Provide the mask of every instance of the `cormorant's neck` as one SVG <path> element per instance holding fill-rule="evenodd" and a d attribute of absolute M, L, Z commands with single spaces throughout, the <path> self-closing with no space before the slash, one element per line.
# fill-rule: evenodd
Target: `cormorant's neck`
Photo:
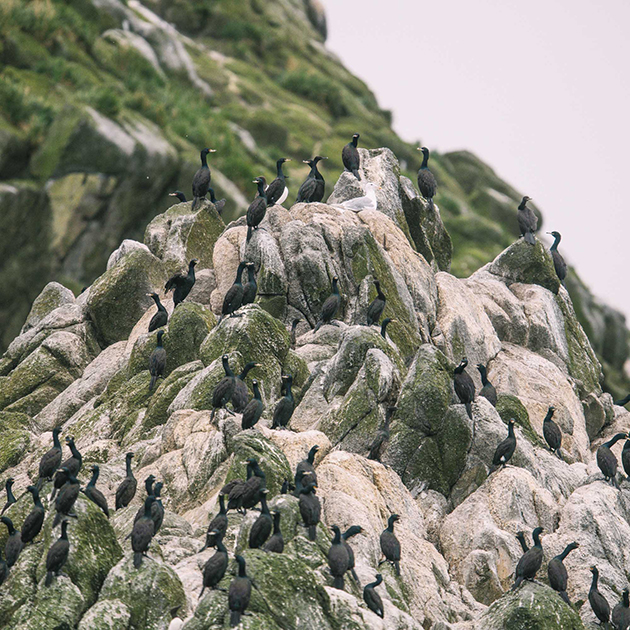
<path fill-rule="evenodd" d="M 519 204 L 518 209 L 519 210 L 523 210 L 527 209 L 527 201 L 523 201 Z"/>
<path fill-rule="evenodd" d="M 273 534 L 280 534 L 280 513 L 276 513 L 275 515 L 274 513 L 274 525 Z"/>
<path fill-rule="evenodd" d="M 551 251 L 556 251 L 560 242 L 561 238 L 560 236 L 556 236 L 555 238 L 554 236 L 554 242 L 550 248 Z"/>
<path fill-rule="evenodd" d="M 74 442 L 71 442 L 69 445 L 71 452 L 73 456 L 74 457 L 80 460 L 81 460 L 81 455 L 78 451 Z"/>
<path fill-rule="evenodd" d="M 605 444 L 609 447 L 611 447 L 618 442 L 618 441 L 627 437 L 627 434 L 622 433 L 618 433 L 620 434 L 617 434 L 609 441 Z"/>
<path fill-rule="evenodd" d="M 237 276 L 235 282 L 235 284 L 242 284 L 242 274 L 244 269 L 244 265 L 240 264 L 237 271 Z"/>
<path fill-rule="evenodd" d="M 217 200 L 216 199 L 214 190 L 211 188 L 210 187 L 209 192 L 211 201 L 213 204 L 216 203 Z"/>
<path fill-rule="evenodd" d="M 554 416 L 554 411 L 548 411 L 544 419 L 544 421 L 548 421 L 552 420 L 553 414 Z"/>
<path fill-rule="evenodd" d="M 487 373 L 486 368 L 484 367 L 480 367 L 479 370 L 481 378 L 482 384 L 484 386 L 488 384 Z"/>
<path fill-rule="evenodd" d="M 258 189 L 258 196 L 266 199 L 267 197 L 265 189 L 265 185 L 261 182 L 260 181 L 257 185 Z"/>
<path fill-rule="evenodd" d="M 339 295 L 338 281 L 334 281 L 332 285 L 332 293 L 336 295 Z"/>
<path fill-rule="evenodd" d="M 255 283 L 255 275 L 254 268 L 251 266 L 249 266 L 248 269 L 248 281 L 251 283 Z"/>
<path fill-rule="evenodd" d="M 163 346 L 162 336 L 158 336 L 156 344 L 157 349 L 158 348 L 162 348 Z"/>
<path fill-rule="evenodd" d="M 202 167 L 208 168 L 207 161 L 207 156 L 205 153 L 201 153 L 200 158 L 201 156 L 201 161 Z"/>
<path fill-rule="evenodd" d="M 146 481 L 145 482 L 145 489 L 148 496 L 151 496 L 153 492 L 153 480 L 148 480 Z"/>
<path fill-rule="evenodd" d="M 67 521 L 63 521 L 62 523 L 62 527 L 61 534 L 60 538 L 64 540 L 68 540 L 67 533 L 67 525 L 68 525 Z"/>
<path fill-rule="evenodd" d="M 381 335 L 384 339 L 386 336 L 386 330 L 388 323 L 383 322 L 381 326 Z"/>
<path fill-rule="evenodd" d="M 427 153 L 423 153 L 423 160 L 420 168 L 424 169 L 428 168 L 429 154 Z"/>
<path fill-rule="evenodd" d="M 99 475 L 99 471 L 95 470 L 94 470 L 92 474 L 92 476 L 89 482 L 88 481 L 88 485 L 93 487 L 96 483 Z"/>
<path fill-rule="evenodd" d="M 245 578 L 247 577 L 246 572 L 245 562 L 239 562 L 239 574 L 238 572 L 239 577 Z"/>
<path fill-rule="evenodd" d="M 224 497 L 221 493 L 221 495 L 219 495 L 220 514 L 225 514 L 227 513 L 225 507 Z"/>
<path fill-rule="evenodd" d="M 461 364 L 457 366 L 454 371 L 455 374 L 460 374 L 463 372 L 467 365 L 466 363 L 459 363 Z"/>
<path fill-rule="evenodd" d="M 379 283 L 379 285 L 376 286 L 377 290 L 377 297 L 382 300 L 385 301 L 386 298 L 385 298 L 384 294 L 383 294 Z"/>
<path fill-rule="evenodd" d="M 226 376 L 232 377 L 235 375 L 234 374 L 231 368 L 230 369 L 229 361 L 230 360 L 226 359 L 224 360 L 223 361 L 223 366 Z"/>
<path fill-rule="evenodd" d="M 285 396 L 288 398 L 292 398 L 292 392 L 291 387 L 292 389 L 292 385 L 291 381 L 286 381 L 285 388 Z"/>
<path fill-rule="evenodd" d="M 311 465 L 313 465 L 315 457 L 317 451 L 312 449 L 308 452 L 307 460 Z"/>
<path fill-rule="evenodd" d="M 508 437 L 514 438 L 514 424 L 512 423 L 511 422 L 508 426 Z"/>
<path fill-rule="evenodd" d="M 246 478 L 249 479 L 254 475 L 254 469 L 252 464 L 250 463 L 248 463 L 247 467 L 247 471 Z"/>
<path fill-rule="evenodd" d="M 341 533 L 339 529 L 337 529 L 334 534 L 334 538 L 332 542 L 333 545 L 342 543 L 341 542 Z"/>
<path fill-rule="evenodd" d="M 263 492 L 261 496 L 261 513 L 264 514 L 270 514 L 269 511 L 267 503 L 266 497 Z"/>
<path fill-rule="evenodd" d="M 33 501 L 35 506 L 43 509 L 43 506 L 40 499 L 39 490 L 38 492 L 37 489 L 33 492 Z"/>
<path fill-rule="evenodd" d="M 261 396 L 259 388 L 257 384 L 256 383 L 253 387 L 254 393 L 254 398 L 257 400 L 261 400 Z"/>
<path fill-rule="evenodd" d="M 253 468 L 253 474 L 258 477 L 262 479 L 265 479 L 265 475 L 264 473 L 258 464 L 256 464 Z"/>
<path fill-rule="evenodd" d="M 127 458 L 126 461 L 126 473 L 127 477 L 133 477 L 131 463 L 131 458 Z"/>
<path fill-rule="evenodd" d="M 359 138 L 353 137 L 351 143 L 353 147 L 357 148 L 358 144 L 358 139 Z"/>
<path fill-rule="evenodd" d="M 159 311 L 164 311 L 166 310 L 164 306 L 162 304 L 159 298 L 159 296 L 155 296 L 157 297 L 154 297 L 154 300 Z M 189 269 L 189 274 L 190 272 L 190 267 Z M 194 270 L 193 268 L 193 272 L 194 274 Z"/>
<path fill-rule="evenodd" d="M 56 449 L 61 449 L 61 445 L 59 439 L 59 432 L 55 431 L 53 433 L 53 444 Z"/>
<path fill-rule="evenodd" d="M 227 553 L 227 549 L 223 543 L 222 541 L 222 537 L 220 536 L 215 539 L 215 546 L 218 552 L 225 553 Z"/>
<path fill-rule="evenodd" d="M 244 380 L 251 369 L 252 369 L 256 366 L 253 364 L 247 364 L 244 368 L 240 374 L 238 378 L 241 380 Z"/>
<path fill-rule="evenodd" d="M 630 597 L 628 592 L 624 590 L 623 595 L 623 606 L 626 608 L 630 607 Z"/>
<path fill-rule="evenodd" d="M 534 546 L 542 549 L 542 546 L 538 532 L 534 532 L 533 534 Z"/>
<path fill-rule="evenodd" d="M 597 589 L 598 581 L 598 573 L 594 572 L 593 575 L 591 587 L 591 590 L 593 590 Z"/>
<path fill-rule="evenodd" d="M 145 503 L 144 516 L 147 518 L 151 518 L 151 515 L 153 502 L 145 501 Z"/>
<path fill-rule="evenodd" d="M 192 263 L 189 264 L 188 275 L 189 277 L 194 278 L 195 274 L 195 265 Z"/>
<path fill-rule="evenodd" d="M 277 165 L 277 177 L 283 180 L 285 179 L 285 176 L 283 172 L 283 162 L 278 160 Z"/>
<path fill-rule="evenodd" d="M 575 548 L 570 545 L 569 544 L 559 556 L 558 556 L 561 561 L 563 561 L 569 554 L 569 553 Z"/>
<path fill-rule="evenodd" d="M 389 520 L 388 523 L 387 530 L 392 533 L 394 532 L 394 525 L 395 521 L 391 520 Z"/>

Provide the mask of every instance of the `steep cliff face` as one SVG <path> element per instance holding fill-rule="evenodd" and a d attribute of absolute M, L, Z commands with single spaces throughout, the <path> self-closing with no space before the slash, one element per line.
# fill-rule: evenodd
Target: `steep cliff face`
<path fill-rule="evenodd" d="M 600 589 L 613 605 L 626 585 L 630 488 L 624 479 L 619 490 L 603 481 L 593 454 L 602 442 L 630 425 L 630 415 L 602 391 L 602 370 L 565 288 L 559 284 L 547 249 L 518 240 L 465 280 L 448 273 L 451 245 L 438 208 L 432 209 L 417 195 L 389 149 L 361 150 L 362 176 L 378 184 L 378 209 L 352 213 L 339 204 L 358 193 L 353 175 L 342 173 L 327 203 L 274 206 L 248 244 L 243 217 L 226 226 L 208 201 L 193 214 L 190 202 L 176 205 L 149 223 L 143 242 L 125 240 L 109 258 L 108 269 L 77 298 L 59 284 L 49 284 L 34 303 L 23 333 L 12 342 L 0 365 L 0 473 L 14 477 L 19 501 L 6 511 L 19 528 L 31 505 L 24 488 L 36 478 L 39 458 L 49 447 L 54 426 L 73 436 L 84 458 L 81 480 L 86 481 L 88 464 L 100 464 L 99 485 L 112 508 L 115 489 L 124 476 L 124 453 L 134 451 L 134 474 L 141 483 L 150 473 L 164 481 L 165 520 L 140 569 L 134 569 L 128 534 L 145 494 L 140 489 L 131 504 L 107 517 L 82 497 L 69 527 L 71 554 L 65 571 L 48 590 L 43 584 L 43 553 L 36 546 L 25 548 L 0 591 L 0 626 L 10 628 L 220 629 L 227 625 L 227 597 L 224 591 L 202 591 L 201 567 L 214 551 L 199 552 L 224 483 L 245 476 L 245 458 L 256 457 L 266 474 L 269 505 L 280 512 L 286 550 L 280 555 L 247 548 L 248 533 L 259 513 L 230 511 L 226 542 L 230 555 L 240 551 L 256 584 L 243 628 L 467 630 L 589 628 L 594 618 L 586 599 L 592 563 L 601 571 Z M 175 311 L 170 297 L 162 301 L 171 315 L 164 339 L 168 366 L 156 389 L 149 391 L 148 359 L 157 335 L 146 331 L 155 309 L 147 295 L 193 256 L 199 258 L 195 288 Z M 255 428 L 241 431 L 241 416 L 219 411 L 212 420 L 211 392 L 222 376 L 221 355 L 227 354 L 235 372 L 251 361 L 260 364 L 246 378 L 259 380 L 266 410 Z M 362 586 L 382 572 L 383 621 L 364 606 L 359 585 L 347 574 L 344 591 L 334 588 L 326 561 L 333 524 L 344 530 L 357 523 L 364 530 L 351 541 Z M 315 463 L 323 516 L 314 543 L 309 540 L 294 497 L 279 490 L 314 444 L 320 447 Z M 508 594 L 521 550 L 514 533 L 542 526 L 545 559 L 538 581 Z M 475 365 L 482 362 L 498 392 L 497 407 L 477 396 L 471 420 L 453 392 L 453 368 L 465 354 L 478 392 L 481 384 Z M 235 318 L 216 320 L 240 259 L 256 263 L 259 297 Z M 568 557 L 570 607 L 546 585 L 546 563 L 574 539 L 581 546 Z M 402 546 L 401 576 L 381 560 L 379 537 L 391 512 L 401 515 L 395 529 Z M 287 431 L 270 428 L 283 374 L 292 374 L 297 406 Z M 394 318 L 383 338 L 378 327 L 363 325 L 377 277 L 387 299 L 383 316 Z M 313 331 L 333 276 L 338 276 L 343 300 L 335 322 Z M 517 449 L 509 466 L 492 471 L 492 456 L 512 417 L 516 422 Z M 562 459 L 550 453 L 542 437 L 542 421 L 550 404 L 563 434 Z M 397 406 L 380 462 L 366 459 L 372 441 L 389 405 Z M 50 510 L 41 535 L 45 549 L 58 534 Z M 287 325 L 300 316 L 294 349 Z M 234 573 L 233 560 L 221 585 L 227 587 Z M 48 509 L 51 483 L 41 491 Z M 0 529 L 0 547 L 8 534 Z"/>

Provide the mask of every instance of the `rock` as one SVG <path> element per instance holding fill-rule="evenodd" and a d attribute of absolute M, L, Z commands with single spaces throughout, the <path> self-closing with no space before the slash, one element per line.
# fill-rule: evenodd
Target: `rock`
<path fill-rule="evenodd" d="M 128 626 L 131 616 L 128 607 L 122 602 L 118 600 L 106 600 L 98 602 L 88 610 L 79 623 L 78 630 L 117 630 Z"/>
<path fill-rule="evenodd" d="M 24 453 L 27 452 L 31 441 L 31 435 L 29 428 L 31 421 L 30 417 L 23 413 L 7 412 L 0 412 L 0 472 L 4 472 L 6 469 L 16 465 L 20 462 Z"/>
<path fill-rule="evenodd" d="M 75 300 L 74 293 L 62 285 L 56 282 L 50 282 L 44 288 L 34 302 L 21 332 L 25 332 L 40 323 L 43 319 L 57 308 L 65 304 L 72 304 Z"/>
<path fill-rule="evenodd" d="M 141 251 L 145 253 L 152 253 L 145 244 L 129 239 L 125 239 L 117 249 L 112 252 L 107 261 L 107 270 L 109 270 L 131 253 L 137 251 Z"/>

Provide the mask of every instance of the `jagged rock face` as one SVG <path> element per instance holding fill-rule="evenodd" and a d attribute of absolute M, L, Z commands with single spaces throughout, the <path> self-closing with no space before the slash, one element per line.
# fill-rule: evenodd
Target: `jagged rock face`
<path fill-rule="evenodd" d="M 582 628 L 593 619 L 587 603 L 573 611 L 548 587 L 534 583 L 508 594 L 521 551 L 514 534 L 542 526 L 545 560 L 538 577 L 545 580 L 547 562 L 573 540 L 581 544 L 567 559 L 570 601 L 585 602 L 590 578 L 589 565 L 599 565 L 602 590 L 612 605 L 625 585 L 629 490 L 625 480 L 619 491 L 602 480 L 593 455 L 599 444 L 628 427 L 629 413 L 613 406 L 600 387 L 601 369 L 564 288 L 551 280 L 549 253 L 518 241 L 466 281 L 452 277 L 440 260 L 447 237 L 436 205 L 433 218 L 405 211 L 409 193 L 390 151 L 363 152 L 362 173 L 381 182 L 378 210 L 348 212 L 338 202 L 359 192 L 346 173 L 340 177 L 331 203 L 273 207 L 248 244 L 242 220 L 224 227 L 209 204 L 193 214 L 185 203 L 154 219 L 146 230 L 145 243 L 126 241 L 111 255 L 109 269 L 76 300 L 58 285 L 48 285 L 35 303 L 26 325 L 0 362 L 0 471 L 15 478 L 17 501 L 7 512 L 19 528 L 31 506 L 23 488 L 36 478 L 39 459 L 50 446 L 53 426 L 74 437 L 84 459 L 81 482 L 87 482 L 89 463 L 100 464 L 99 486 L 113 509 L 115 490 L 125 474 L 124 453 L 132 450 L 139 489 L 130 505 L 106 517 L 82 496 L 69 529 L 71 553 L 66 572 L 48 589 L 42 586 L 44 554 L 58 534 L 52 527 L 48 482 L 42 492 L 48 513 L 39 548 L 26 547 L 0 591 L 0 624 L 12 629 L 49 628 L 215 629 L 226 626 L 227 597 L 222 590 L 201 592 L 201 569 L 213 550 L 200 552 L 209 518 L 216 513 L 218 492 L 228 481 L 245 478 L 247 458 L 255 457 L 265 472 L 270 508 L 280 510 L 285 549 L 281 556 L 247 548 L 248 534 L 259 512 L 230 513 L 226 539 L 231 564 L 220 586 L 226 589 L 234 573 L 233 553 L 241 553 L 256 584 L 244 628 L 485 630 L 489 628 Z M 148 360 L 157 336 L 147 328 L 156 307 L 146 294 L 162 287 L 167 274 L 184 268 L 191 256 L 200 258 L 196 275 L 207 280 L 174 310 L 170 297 L 162 300 L 170 318 L 163 340 L 167 355 L 165 374 L 149 392 Z M 362 586 L 383 574 L 384 621 L 364 607 L 361 589 L 348 574 L 344 591 L 333 588 L 326 560 L 334 523 L 343 531 L 355 523 L 364 529 L 351 541 Z M 224 374 L 221 359 L 225 353 L 236 374 L 250 361 L 259 364 L 244 380 L 251 395 L 252 379 L 258 380 L 265 409 L 257 427 L 242 432 L 240 415 L 212 410 L 212 391 Z M 134 568 L 128 535 L 145 495 L 141 483 L 150 473 L 164 482 L 165 520 L 139 570 Z M 308 540 L 295 497 L 279 493 L 314 444 L 320 447 L 315 462 L 322 513 L 315 543 Z M 241 259 L 256 263 L 259 291 L 257 301 L 218 323 L 222 301 Z M 496 409 L 483 397 L 475 398 L 470 419 L 453 391 L 453 369 L 465 355 L 477 392 L 482 384 L 475 364 L 483 363 L 499 394 Z M 394 529 L 402 545 L 401 576 L 381 560 L 379 537 L 391 512 L 401 515 Z M 287 430 L 270 429 L 283 375 L 292 374 L 296 407 Z M 373 280 L 378 279 L 387 298 L 383 317 L 395 317 L 384 339 L 378 327 L 365 325 L 366 308 L 375 295 Z M 542 421 L 550 404 L 563 434 L 561 458 L 548 451 L 542 436 Z M 515 418 L 517 448 L 507 468 L 492 469 L 494 450 Z M 335 321 L 313 331 L 335 274 L 343 297 Z M 366 457 L 391 405 L 397 406 L 379 462 Z M 295 349 L 287 328 L 300 315 Z M 0 548 L 8 535 L 1 527 Z"/>

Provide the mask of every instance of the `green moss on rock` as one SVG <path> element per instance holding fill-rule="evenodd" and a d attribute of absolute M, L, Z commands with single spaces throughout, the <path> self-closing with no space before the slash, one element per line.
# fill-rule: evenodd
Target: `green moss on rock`
<path fill-rule="evenodd" d="M 516 423 L 527 437 L 531 443 L 546 448 L 548 448 L 531 424 L 527 410 L 519 398 L 513 395 L 505 394 L 499 394 L 497 402 L 496 409 L 504 423 L 507 425 L 510 419 L 514 419 Z"/>
<path fill-rule="evenodd" d="M 29 448 L 31 439 L 31 435 L 28 429 L 31 422 L 31 418 L 25 414 L 20 413 L 0 412 L 0 473 L 8 468 L 17 465 Z"/>

